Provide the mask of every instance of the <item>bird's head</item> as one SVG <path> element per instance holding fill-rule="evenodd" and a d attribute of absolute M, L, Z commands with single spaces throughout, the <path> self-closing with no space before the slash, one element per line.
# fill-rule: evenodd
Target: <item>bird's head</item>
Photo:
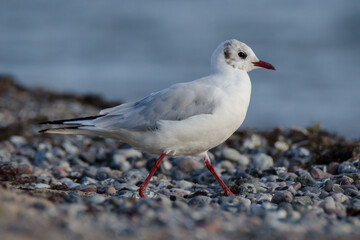
<path fill-rule="evenodd" d="M 231 40 L 227 40 L 220 44 L 214 52 L 211 59 L 212 70 L 216 72 L 216 71 L 220 71 L 236 69 L 242 70 L 248 72 L 259 67 L 274 70 L 276 69 L 270 64 L 266 62 L 262 61 L 257 58 L 255 54 L 250 47 L 246 45 L 246 44 L 234 39 Z"/>

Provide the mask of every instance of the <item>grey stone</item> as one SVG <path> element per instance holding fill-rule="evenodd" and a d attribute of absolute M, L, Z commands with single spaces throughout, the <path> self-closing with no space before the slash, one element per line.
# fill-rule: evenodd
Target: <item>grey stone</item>
<path fill-rule="evenodd" d="M 288 191 L 278 191 L 277 193 L 276 191 L 272 199 L 272 202 L 278 204 L 282 202 L 292 202 L 293 198 L 292 194 Z"/>
<path fill-rule="evenodd" d="M 330 180 L 326 180 L 325 183 L 324 190 L 328 192 L 331 192 L 333 188 L 333 184 L 334 185 L 332 181 Z"/>
<path fill-rule="evenodd" d="M 223 160 L 222 162 L 221 160 L 220 167 L 220 168 L 224 169 L 229 172 L 234 171 L 234 169 L 235 169 L 233 164 L 231 164 L 233 163 L 227 160 Z"/>
<path fill-rule="evenodd" d="M 348 197 L 342 193 L 335 193 L 331 195 L 332 198 L 337 202 L 338 202 L 342 203 L 347 202 L 349 201 L 349 197 Z"/>
<path fill-rule="evenodd" d="M 96 175 L 96 179 L 101 180 L 99 181 L 104 180 L 108 178 L 111 171 L 111 169 L 107 167 L 101 167 L 97 170 Z"/>
<path fill-rule="evenodd" d="M 259 170 L 263 170 L 267 168 L 272 167 L 274 165 L 272 157 L 268 155 L 263 153 L 258 153 L 260 154 L 255 155 L 254 160 L 254 167 Z"/>
<path fill-rule="evenodd" d="M 20 136 L 11 136 L 10 138 L 10 142 L 14 144 L 15 145 L 22 145 L 26 144 L 26 139 L 24 137 Z"/>
<path fill-rule="evenodd" d="M 243 143 L 243 147 L 247 148 L 248 149 L 253 149 L 257 147 L 261 147 L 262 143 L 262 137 L 260 135 L 254 134 L 252 135 L 251 136 L 251 137 L 245 139 Z"/>
<path fill-rule="evenodd" d="M 180 170 L 186 173 L 190 173 L 196 170 L 197 170 L 201 169 L 205 167 L 205 164 L 199 159 L 198 159 L 191 157 L 186 157 L 181 159 L 179 164 L 178 166 Z"/>
<path fill-rule="evenodd" d="M 232 148 L 224 148 L 221 152 L 221 154 L 222 158 L 227 160 L 232 161 L 241 165 L 245 165 L 244 166 L 248 165 L 250 161 L 248 157 L 244 155 L 243 155 L 236 150 Z"/>
<path fill-rule="evenodd" d="M 210 203 L 211 199 L 210 197 L 204 196 L 196 196 L 194 197 L 187 203 L 191 206 L 206 205 Z"/>
<path fill-rule="evenodd" d="M 335 192 L 345 193 L 344 192 L 344 191 L 340 186 L 339 184 L 334 184 L 333 187 L 332 191 L 333 190 Z"/>
<path fill-rule="evenodd" d="M 64 142 L 63 142 L 62 146 L 66 152 L 72 155 L 76 155 L 79 151 L 79 149 L 69 141 L 68 140 Z"/>
<path fill-rule="evenodd" d="M 242 184 L 239 188 L 239 190 L 241 194 L 250 193 L 256 193 L 256 189 L 254 185 L 254 184 L 249 183 L 246 183 Z"/>
<path fill-rule="evenodd" d="M 339 165 L 338 170 L 339 173 L 356 173 L 360 171 L 351 163 L 349 162 L 344 161 L 346 162 L 343 162 Z"/>
<path fill-rule="evenodd" d="M 350 201 L 350 203 L 348 207 L 348 211 L 351 215 L 356 216 L 354 215 L 359 215 L 360 213 L 360 198 L 358 197 L 354 198 L 353 197 Z"/>
<path fill-rule="evenodd" d="M 171 178 L 174 180 L 178 180 L 189 179 L 190 177 L 190 175 L 178 169 L 174 169 L 171 173 Z"/>
<path fill-rule="evenodd" d="M 68 183 L 66 184 L 69 189 L 78 189 L 80 185 L 81 184 L 77 183 L 71 182 L 72 183 Z"/>
<path fill-rule="evenodd" d="M 96 184 L 98 181 L 92 178 L 86 176 L 82 178 L 80 182 L 81 184 L 86 185 L 92 184 Z"/>
<path fill-rule="evenodd" d="M 11 157 L 11 154 L 8 152 L 4 150 L 0 150 L 0 162 L 9 162 Z"/>
<path fill-rule="evenodd" d="M 73 180 L 69 178 L 61 178 L 59 181 L 62 183 L 66 184 L 73 183 Z"/>
<path fill-rule="evenodd" d="M 121 149 L 116 152 L 115 155 L 121 155 L 125 157 L 126 159 L 131 158 L 142 158 L 142 156 L 143 156 L 141 152 L 137 150 L 132 148 L 127 148 L 129 149 Z"/>
<path fill-rule="evenodd" d="M 312 186 L 316 184 L 316 182 L 307 171 L 303 171 L 308 173 L 306 174 L 302 174 L 296 178 L 296 181 L 300 182 L 302 186 Z"/>
<path fill-rule="evenodd" d="M 145 178 L 148 174 L 149 173 L 145 171 L 145 173 L 138 169 L 131 169 L 127 171 L 123 174 L 123 177 L 128 184 L 135 184 L 141 180 L 145 180 Z"/>
<path fill-rule="evenodd" d="M 281 141 L 276 141 L 274 145 L 275 148 L 280 151 L 285 152 L 289 150 L 289 144 L 285 143 L 287 142 Z"/>
<path fill-rule="evenodd" d="M 295 196 L 292 203 L 294 204 L 303 205 L 301 206 L 312 205 L 313 203 L 313 202 L 309 196 Z"/>
<path fill-rule="evenodd" d="M 179 180 L 181 181 L 176 182 L 176 184 L 179 188 L 184 189 L 184 190 L 189 189 L 193 187 L 194 183 L 184 180 Z"/>
<path fill-rule="evenodd" d="M 34 187 L 37 188 L 41 189 L 50 188 L 50 185 L 42 183 L 37 183 L 39 184 L 35 184 Z"/>
<path fill-rule="evenodd" d="M 92 178 L 96 178 L 96 176 L 98 169 L 96 167 L 92 166 L 89 167 L 84 169 L 83 174 L 85 176 Z"/>
<path fill-rule="evenodd" d="M 96 194 L 92 195 L 92 196 L 88 198 L 88 202 L 94 204 L 102 204 L 106 199 L 105 197 L 99 194 Z"/>

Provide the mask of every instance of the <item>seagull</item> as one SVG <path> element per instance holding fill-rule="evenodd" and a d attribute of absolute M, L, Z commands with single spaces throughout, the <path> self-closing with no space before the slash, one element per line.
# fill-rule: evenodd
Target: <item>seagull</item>
<path fill-rule="evenodd" d="M 248 72 L 257 68 L 276 70 L 272 65 L 266 62 L 259 60 L 251 48 L 238 40 L 233 39 L 222 42 L 211 55 L 211 71 L 210 75 L 193 81 L 175 84 L 163 90 L 152 93 L 148 96 L 138 101 L 122 104 L 114 107 L 101 110 L 99 115 L 72 119 L 48 121 L 41 124 L 61 125 L 40 130 L 41 133 L 72 134 L 90 135 L 117 139 L 132 146 L 137 149 L 160 156 L 146 179 L 140 186 L 138 191 L 141 198 L 146 198 L 145 190 L 155 172 L 160 165 L 165 156 L 177 157 L 182 156 L 198 156 L 203 158 L 207 167 L 222 187 L 224 196 L 234 195 L 219 176 L 211 164 L 208 154 L 208 150 L 222 143 L 232 135 L 241 125 L 245 118 L 251 97 L 251 83 Z"/>

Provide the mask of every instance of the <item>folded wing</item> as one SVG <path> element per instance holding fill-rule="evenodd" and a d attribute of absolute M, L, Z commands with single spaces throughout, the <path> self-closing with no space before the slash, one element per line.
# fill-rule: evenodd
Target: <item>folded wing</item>
<path fill-rule="evenodd" d="M 143 99 L 136 102 L 128 103 L 111 108 L 102 110 L 99 115 L 105 115 L 92 121 L 95 127 L 110 130 L 123 129 L 134 130 L 138 131 L 157 130 L 159 120 L 165 120 L 180 121 L 199 114 L 209 114 L 213 113 L 215 106 L 211 91 L 210 93 L 206 86 L 205 89 L 200 86 L 194 87 L 187 87 L 188 84 L 194 84 L 194 82 L 184 83 L 174 85 L 167 89 L 154 93 Z"/>

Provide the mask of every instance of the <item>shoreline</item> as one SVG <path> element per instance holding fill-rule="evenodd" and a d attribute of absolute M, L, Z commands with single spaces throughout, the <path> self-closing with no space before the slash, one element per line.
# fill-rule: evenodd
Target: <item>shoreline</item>
<path fill-rule="evenodd" d="M 101 139 L 82 136 L 41 135 L 36 132 L 41 128 L 36 123 L 50 119 L 78 117 L 97 114 L 99 109 L 117 104 L 105 101 L 98 97 L 56 93 L 39 88 L 29 89 L 19 86 L 10 76 L 0 76 L 0 237 L 6 239 L 123 239 L 169 239 L 216 239 L 236 238 L 240 235 L 246 239 L 344 239 L 360 237 L 360 140 L 350 140 L 322 130 L 318 127 L 307 128 L 297 127 L 289 129 L 275 128 L 269 131 L 260 131 L 245 129 L 237 132 L 223 144 L 209 151 L 213 164 L 223 179 L 238 196 L 225 197 L 221 195 L 221 189 L 207 170 L 202 160 L 192 157 L 166 158 L 149 184 L 148 199 L 138 199 L 137 189 L 148 173 L 155 161 L 155 156 L 140 152 L 126 145 L 111 139 Z"/>

